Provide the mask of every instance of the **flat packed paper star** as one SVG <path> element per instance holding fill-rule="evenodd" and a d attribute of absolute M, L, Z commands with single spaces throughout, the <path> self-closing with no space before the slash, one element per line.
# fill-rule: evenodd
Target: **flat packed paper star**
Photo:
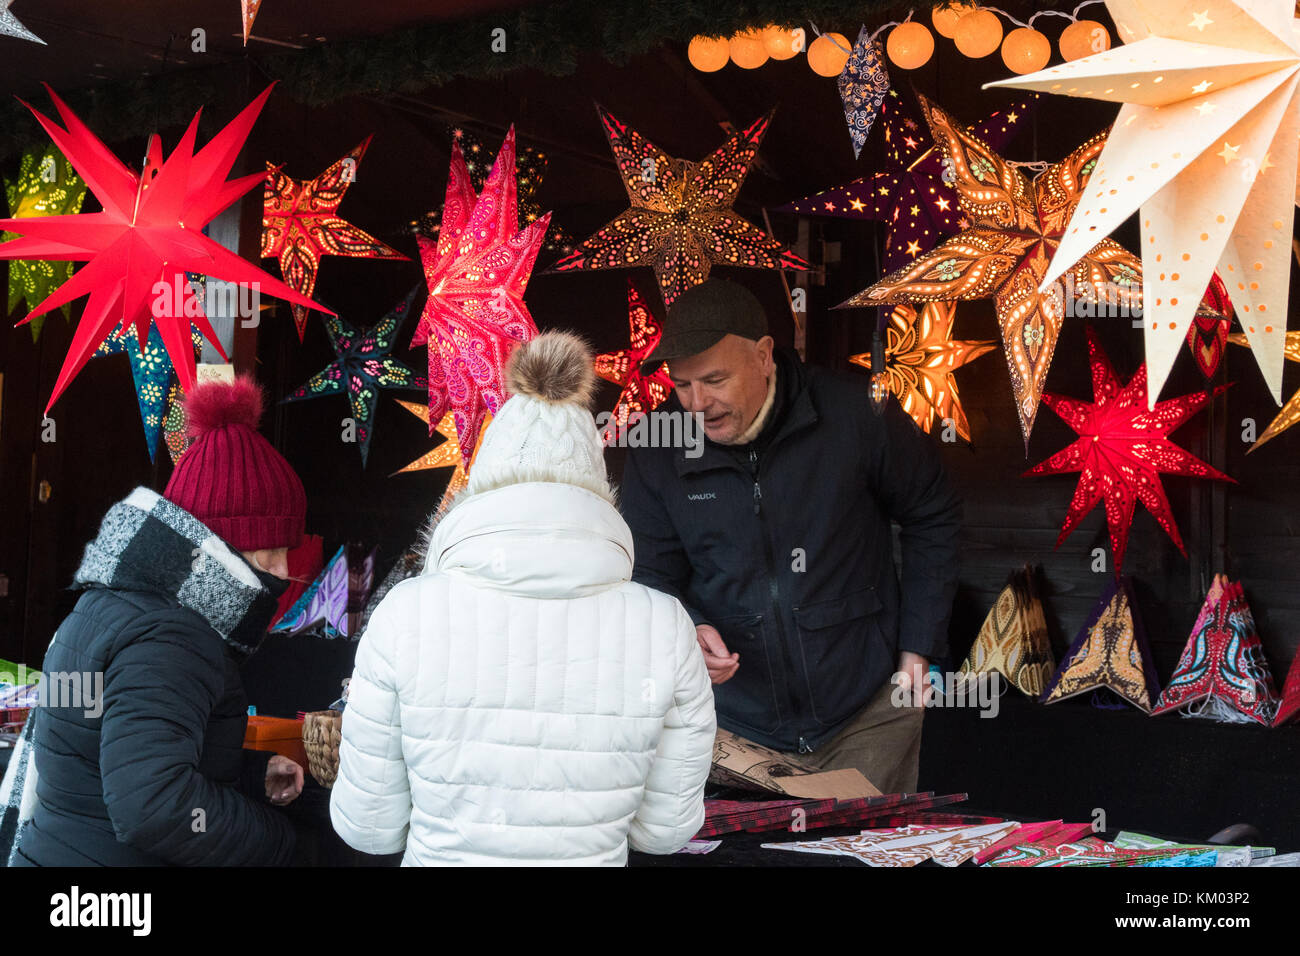
<path fill-rule="evenodd" d="M 1093 404 L 1045 392 L 1043 401 L 1080 435 L 1073 444 L 1026 472 L 1025 476 L 1081 472 L 1058 542 L 1058 547 L 1093 507 L 1104 499 L 1112 546 L 1115 575 L 1120 575 L 1128 536 L 1137 501 L 1141 501 L 1185 556 L 1186 552 L 1159 477 L 1161 473 L 1234 481 L 1171 442 L 1168 436 L 1224 389 L 1194 393 L 1158 403 L 1154 409 L 1147 409 L 1146 368 L 1143 364 L 1126 385 L 1121 385 L 1093 330 L 1087 328 L 1094 396 Z"/>
<path fill-rule="evenodd" d="M 0 228 L 21 233 L 25 237 L 0 245 L 0 259 L 45 259 L 88 262 L 26 318 L 25 322 L 84 295 L 90 294 L 45 414 L 105 337 L 118 324 L 133 326 L 143 348 L 151 322 L 158 328 L 185 391 L 195 383 L 195 362 L 190 339 L 192 322 L 225 358 L 216 334 L 202 310 L 162 302 L 154 287 L 186 288 L 185 272 L 193 272 L 244 285 L 311 308 L 321 307 L 203 234 L 200 230 L 264 178 L 260 173 L 227 182 L 226 178 L 271 90 L 270 86 L 201 150 L 194 151 L 199 118 L 197 114 L 165 164 L 157 137 L 152 138 L 144 177 L 122 164 L 51 89 L 49 93 L 67 129 L 63 129 L 33 108 L 34 115 L 101 203 L 103 212 L 0 221 Z"/>
<path fill-rule="evenodd" d="M 284 281 L 305 296 L 313 294 L 321 257 L 326 255 L 397 260 L 408 260 L 406 256 L 338 216 L 337 210 L 349 186 L 355 181 L 359 165 L 372 139 L 368 138 L 314 179 L 299 182 L 283 174 L 278 167 L 268 163 L 264 189 L 264 212 L 261 257 L 278 257 Z M 301 341 L 305 333 L 307 310 L 295 307 L 294 320 Z"/>
<path fill-rule="evenodd" d="M 1252 452 L 1268 441 L 1300 422 L 1300 390 L 1296 390 L 1265 430 L 1249 448 L 1247 453 Z M 1285 339 L 1284 353 L 1286 359 L 1300 364 L 1300 331 L 1287 331 Z M 1228 336 L 1228 340 L 1233 344 L 1250 347 L 1249 338 L 1241 333 L 1234 333 Z"/>
<path fill-rule="evenodd" d="M 1100 237 L 1108 236 L 1140 208 L 1146 354 L 1153 386 L 1147 400 L 1154 406 L 1206 284 L 1216 268 L 1226 282 L 1256 359 L 1275 401 L 1280 405 L 1290 274 L 1288 250 L 1298 195 L 1296 172 L 1300 134 L 1300 25 L 1291 0 L 1199 0 L 1211 28 L 1198 24 L 1183 0 L 1106 0 L 1124 43 L 1110 50 L 998 84 L 1123 103 L 1085 198 L 1080 202 L 1042 283 L 1051 283 Z"/>
<path fill-rule="evenodd" d="M 9 9 L 14 0 L 0 0 L 0 35 L 4 35 L 27 40 L 44 45 L 48 44 L 25 27 Z"/>
<path fill-rule="evenodd" d="M 936 302 L 925 304 L 919 311 L 911 305 L 902 304 L 893 308 L 886 331 L 886 372 L 891 390 L 903 408 L 928 435 L 936 423 L 952 422 L 959 436 L 970 442 L 969 425 L 960 400 L 954 376 L 956 370 L 992 350 L 997 343 L 990 341 L 951 340 L 956 313 L 956 302 Z M 871 353 L 850 356 L 850 362 L 871 369 Z"/>
<path fill-rule="evenodd" d="M 662 334 L 662 327 L 633 281 L 628 279 L 628 319 L 630 327 L 630 347 L 609 353 L 601 353 L 595 357 L 595 371 L 598 376 L 623 388 L 602 438 L 607 443 L 612 442 L 628 425 L 630 420 L 653 410 L 667 398 L 673 388 L 665 362 L 648 375 L 642 373 L 641 364 L 658 345 Z"/>
<path fill-rule="evenodd" d="M 770 122 L 771 113 L 728 137 L 722 146 L 698 163 L 671 157 L 602 108 L 597 108 L 632 205 L 552 267 L 555 272 L 648 266 L 654 268 L 666 306 L 670 306 L 683 291 L 706 280 L 714 265 L 771 269 L 808 270 L 808 264 L 772 237 L 738 215 L 732 207 Z"/>
<path fill-rule="evenodd" d="M 119 326 L 97 347 L 96 356 L 104 356 L 125 353 L 129 359 L 147 446 L 151 462 L 155 460 L 159 439 L 163 431 L 168 402 L 176 395 L 176 374 L 158 329 L 152 328 L 143 352 L 127 328 Z M 193 327 L 191 333 L 193 351 L 196 361 L 202 349 L 202 335 Z"/>
<path fill-rule="evenodd" d="M 935 142 L 950 161 L 962 210 L 971 218 L 972 226 L 847 301 L 843 306 L 874 306 L 907 302 L 994 299 L 1026 449 L 1065 312 L 1065 299 L 1112 303 L 1131 309 L 1140 306 L 1140 263 L 1114 240 L 1102 239 L 1074 266 L 1063 289 L 1059 285 L 1050 293 L 1040 293 L 1040 281 L 1072 210 L 1078 200 L 1104 143 L 1104 133 L 1094 136 L 1059 163 L 1050 165 L 1030 183 L 1021 172 L 960 126 L 942 109 L 920 96 Z"/>
<path fill-rule="evenodd" d="M 425 377 L 414 374 L 410 368 L 390 354 L 397 343 L 397 335 L 418 290 L 418 286 L 372 328 L 361 334 L 337 315 L 326 318 L 326 328 L 337 356 L 334 362 L 284 399 L 289 402 L 346 392 L 350 400 L 363 467 L 367 460 L 380 389 L 423 389 L 428 386 Z"/>
<path fill-rule="evenodd" d="M 476 196 L 459 144 L 453 146 L 441 228 L 436 244 L 422 236 L 418 239 L 429 295 L 411 346 L 428 345 L 430 416 L 436 423 L 451 409 L 461 441 L 462 460 L 469 464 L 488 415 L 496 413 L 505 400 L 504 367 L 514 344 L 534 338 L 538 330 L 522 298 L 549 221 L 549 212 L 519 232 L 516 204 L 514 127 L 510 127 L 482 193 Z"/>
<path fill-rule="evenodd" d="M 42 151 L 32 149 L 23 154 L 17 180 L 6 180 L 6 192 L 10 214 L 15 218 L 76 214 L 80 211 L 87 191 L 85 182 L 78 176 L 57 148 L 50 144 Z M 29 309 L 35 307 L 74 274 L 72 262 L 33 261 L 17 260 L 10 263 L 8 309 L 13 312 L 24 299 Z M 45 319 L 41 317 L 30 322 L 33 341 L 38 339 Z M 0 233 L 0 242 L 18 238 L 16 233 Z M 70 317 L 70 304 L 66 303 L 61 307 L 66 319 Z"/>
<path fill-rule="evenodd" d="M 884 144 L 879 150 L 884 167 L 877 173 L 788 204 L 780 209 L 808 216 L 879 220 L 886 224 L 884 271 L 892 273 L 966 226 L 957 213 L 958 196 L 952 185 L 956 180 L 950 164 L 945 169 L 944 154 L 918 120 L 923 116 L 908 93 L 904 97 L 893 89 L 880 107 L 880 127 Z M 993 151 L 1002 150 L 1025 124 L 1025 118 L 1035 109 L 1037 95 L 994 113 L 970 131 Z"/>
<path fill-rule="evenodd" d="M 261 6 L 263 0 L 241 0 L 241 15 L 244 47 L 246 46 L 250 37 L 254 22 Z"/>
<path fill-rule="evenodd" d="M 516 187 L 520 229 L 527 226 L 543 216 L 541 207 L 536 198 L 548 163 L 546 152 L 530 147 L 523 147 L 516 152 Z M 475 190 L 481 190 L 487 181 L 494 156 L 482 139 L 457 126 L 451 130 L 452 141 L 460 146 L 469 173 L 470 183 Z M 573 240 L 556 225 L 550 224 L 541 246 L 541 254 L 560 256 L 573 252 Z M 428 212 L 413 224 L 415 234 L 436 241 L 441 227 L 442 209 Z"/>
<path fill-rule="evenodd" d="M 843 104 L 855 158 L 858 158 L 889 89 L 890 80 L 879 43 L 871 38 L 871 32 L 863 25 L 844 68 L 837 79 L 837 85 Z"/>

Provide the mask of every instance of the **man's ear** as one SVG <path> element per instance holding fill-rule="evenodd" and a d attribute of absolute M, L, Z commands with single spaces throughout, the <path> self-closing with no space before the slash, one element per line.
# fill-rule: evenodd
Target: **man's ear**
<path fill-rule="evenodd" d="M 756 342 L 756 351 L 765 376 L 770 375 L 774 367 L 773 355 L 774 345 L 774 341 L 773 337 L 769 335 L 765 335 Z"/>

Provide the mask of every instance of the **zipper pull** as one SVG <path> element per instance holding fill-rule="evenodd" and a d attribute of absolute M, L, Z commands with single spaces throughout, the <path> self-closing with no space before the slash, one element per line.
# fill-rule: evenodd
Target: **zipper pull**
<path fill-rule="evenodd" d="M 759 515 L 761 510 L 761 490 L 758 482 L 756 480 L 753 486 L 753 509 L 755 515 Z"/>
<path fill-rule="evenodd" d="M 799 753 L 813 753 L 813 748 L 809 745 L 808 745 L 804 737 L 800 736 L 799 741 Z"/>

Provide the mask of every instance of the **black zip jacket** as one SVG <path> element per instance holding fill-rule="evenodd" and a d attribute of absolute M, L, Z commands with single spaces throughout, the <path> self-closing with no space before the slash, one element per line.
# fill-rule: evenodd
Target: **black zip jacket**
<path fill-rule="evenodd" d="M 785 751 L 810 751 L 835 735 L 891 677 L 901 649 L 932 658 L 945 654 L 949 618 L 957 581 L 961 503 L 948 483 L 936 448 L 891 397 L 879 414 L 873 409 L 864 379 L 804 365 L 793 352 L 777 350 L 777 401 L 761 435 L 748 446 L 721 446 L 706 440 L 701 454 L 691 459 L 683 448 L 635 448 L 629 454 L 621 491 L 622 510 L 635 538 L 635 580 L 678 597 L 696 623 L 716 626 L 729 650 L 740 654 L 736 676 L 714 688 L 719 725 L 756 742 Z M 901 525 L 902 585 L 894 565 L 891 519 Z M 674 395 L 660 410 L 682 412 Z"/>

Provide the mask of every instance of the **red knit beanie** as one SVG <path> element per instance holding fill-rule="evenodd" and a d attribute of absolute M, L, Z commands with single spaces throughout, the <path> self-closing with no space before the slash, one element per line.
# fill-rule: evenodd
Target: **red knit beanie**
<path fill-rule="evenodd" d="M 193 515 L 238 551 L 251 551 L 298 546 L 305 527 L 306 497 L 302 482 L 286 459 L 256 430 L 263 411 L 262 391 L 252 378 L 240 376 L 231 383 L 216 381 L 196 385 L 184 402 L 188 434 L 194 441 L 178 461 L 163 496 Z"/>

